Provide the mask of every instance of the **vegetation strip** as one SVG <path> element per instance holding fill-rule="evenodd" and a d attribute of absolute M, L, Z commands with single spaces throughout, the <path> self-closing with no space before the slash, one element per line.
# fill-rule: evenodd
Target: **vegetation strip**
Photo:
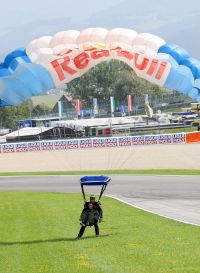
<path fill-rule="evenodd" d="M 44 175 L 94 175 L 94 174 L 98 175 L 105 174 L 109 175 L 114 174 L 124 175 L 126 174 L 147 175 L 200 175 L 200 170 L 186 169 L 148 169 L 146 170 L 100 170 L 88 171 L 90 170 L 82 171 L 52 171 L 32 172 L 0 172 L 0 176 L 17 176 Z"/>
<path fill-rule="evenodd" d="M 0 229 L 0 271 L 6 273 L 16 273 L 27 272 L 31 273 L 40 272 L 52 272 L 61 273 L 66 272 L 89 273 L 125 273 L 139 273 L 176 272 L 199 273 L 200 250 L 199 245 L 199 227 L 184 224 L 151 214 L 106 197 L 103 197 L 102 201 L 104 213 L 104 220 L 100 225 L 100 237 L 96 238 L 94 235 L 94 227 L 88 228 L 85 233 L 83 239 L 79 240 L 75 239 L 80 228 L 78 219 L 82 208 L 82 196 L 78 194 L 50 193 L 36 193 L 0 192 L 0 212 L 1 216 Z"/>

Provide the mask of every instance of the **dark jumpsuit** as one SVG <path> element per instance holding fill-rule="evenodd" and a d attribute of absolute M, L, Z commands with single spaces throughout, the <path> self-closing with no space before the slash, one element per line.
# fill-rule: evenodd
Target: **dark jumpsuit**
<path fill-rule="evenodd" d="M 78 237 L 79 238 L 81 238 L 85 230 L 86 226 L 93 226 L 93 224 L 95 228 L 95 232 L 98 237 L 99 233 L 99 228 L 98 226 L 99 214 L 98 210 L 93 208 L 91 209 L 87 208 L 84 208 L 81 214 L 80 221 L 81 219 L 81 225 L 82 225 L 79 232 Z"/>
<path fill-rule="evenodd" d="M 103 212 L 99 202 L 92 202 L 93 206 L 93 208 L 97 210 L 99 213 L 99 217 L 102 221 L 103 217 Z M 92 203 L 90 202 L 86 202 L 85 201 L 84 208 L 88 208 L 89 203 Z"/>

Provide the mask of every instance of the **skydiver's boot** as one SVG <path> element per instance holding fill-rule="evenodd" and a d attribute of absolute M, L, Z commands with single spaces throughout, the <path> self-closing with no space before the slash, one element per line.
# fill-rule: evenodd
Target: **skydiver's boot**
<path fill-rule="evenodd" d="M 95 230 L 96 236 L 97 238 L 99 235 L 99 230 L 98 221 L 94 223 Z"/>
<path fill-rule="evenodd" d="M 82 236 L 85 230 L 86 226 L 84 225 L 85 226 L 82 225 L 80 229 L 79 233 L 77 237 L 77 239 L 81 239 Z"/>

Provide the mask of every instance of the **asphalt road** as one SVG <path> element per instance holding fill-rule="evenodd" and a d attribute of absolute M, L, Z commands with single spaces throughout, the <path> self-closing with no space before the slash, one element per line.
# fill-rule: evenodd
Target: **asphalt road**
<path fill-rule="evenodd" d="M 180 221 L 200 226 L 200 176 L 155 176 L 123 175 L 111 175 L 112 180 L 106 190 L 106 194 L 145 210 L 167 217 Z M 81 193 L 79 181 L 80 176 L 24 176 L 22 177 L 0 177 L 0 191 L 35 191 L 58 192 L 76 192 Z M 97 193 L 98 191 L 96 187 L 87 187 L 87 193 Z"/>

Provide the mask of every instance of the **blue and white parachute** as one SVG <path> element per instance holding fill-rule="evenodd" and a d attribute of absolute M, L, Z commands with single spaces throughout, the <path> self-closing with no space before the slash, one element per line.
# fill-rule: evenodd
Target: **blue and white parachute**
<path fill-rule="evenodd" d="M 64 83 L 68 83 L 73 79 L 81 76 L 92 67 L 103 61 L 114 59 L 120 60 L 126 63 L 135 71 L 138 76 L 163 87 L 176 90 L 187 95 L 200 102 L 200 61 L 190 58 L 189 54 L 182 48 L 174 44 L 169 44 L 159 37 L 146 33 L 139 33 L 130 29 L 117 28 L 109 30 L 102 28 L 89 28 L 80 32 L 75 30 L 69 30 L 56 33 L 54 36 L 44 36 L 29 43 L 26 48 L 17 49 L 6 56 L 4 62 L 0 63 L 0 94 L 1 106 L 10 105 L 16 105 L 26 100 L 32 96 L 37 95 L 58 87 Z"/>

